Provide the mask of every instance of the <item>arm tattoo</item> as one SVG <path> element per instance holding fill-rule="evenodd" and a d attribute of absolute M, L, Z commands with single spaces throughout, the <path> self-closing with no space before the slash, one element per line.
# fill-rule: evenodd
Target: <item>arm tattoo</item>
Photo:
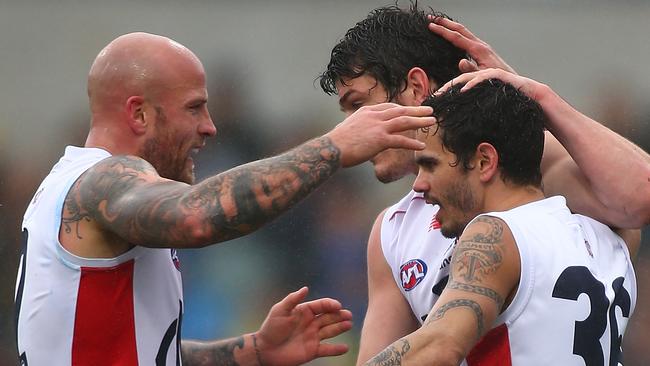
<path fill-rule="evenodd" d="M 471 309 L 476 317 L 477 323 L 477 338 L 480 338 L 483 333 L 484 327 L 484 322 L 482 309 L 478 303 L 472 300 L 466 299 L 457 299 L 448 302 L 444 304 L 428 317 L 424 325 L 426 326 L 437 320 L 443 318 L 446 312 L 452 309 L 460 307 L 467 307 Z"/>
<path fill-rule="evenodd" d="M 210 344 L 201 342 L 183 341 L 181 348 L 183 365 L 190 366 L 240 366 L 235 360 L 234 353 L 235 348 L 243 349 L 244 345 L 244 336 L 238 338 Z"/>
<path fill-rule="evenodd" d="M 497 309 L 500 309 L 504 301 L 502 297 L 497 292 L 490 288 L 452 281 L 447 285 L 447 288 L 460 290 L 477 294 L 485 296 L 493 300 L 497 305 Z"/>
<path fill-rule="evenodd" d="M 66 232 L 71 232 L 71 225 L 76 223 L 77 229 L 81 220 L 96 220 L 102 225 L 132 243 L 159 246 L 204 245 L 235 238 L 251 232 L 293 206 L 333 174 L 339 167 L 340 152 L 328 137 L 321 137 L 307 142 L 281 155 L 240 166 L 207 179 L 192 187 L 173 181 L 161 181 L 155 169 L 147 162 L 139 158 L 124 156 L 111 157 L 99 163 L 81 176 L 70 191 L 66 200 L 63 219 Z"/>
<path fill-rule="evenodd" d="M 402 364 L 402 358 L 410 349 L 410 342 L 406 339 L 401 339 L 394 343 L 385 349 L 380 353 L 367 362 L 366 361 L 365 365 L 370 366 L 396 366 Z M 397 349 L 399 346 L 400 350 Z"/>
<path fill-rule="evenodd" d="M 454 269 L 460 272 L 463 279 L 467 282 L 480 282 L 484 276 L 497 270 L 501 264 L 503 251 L 502 247 L 503 231 L 503 224 L 501 220 L 492 217 L 482 216 L 476 219 L 476 223 L 483 223 L 488 225 L 487 233 L 477 233 L 471 238 L 464 238 L 460 240 L 455 250 L 452 262 Z"/>

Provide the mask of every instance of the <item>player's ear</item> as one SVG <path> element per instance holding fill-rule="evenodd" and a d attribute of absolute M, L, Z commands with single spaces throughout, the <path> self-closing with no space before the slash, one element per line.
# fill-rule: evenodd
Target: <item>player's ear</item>
<path fill-rule="evenodd" d="M 125 110 L 127 119 L 127 123 L 130 129 L 137 135 L 143 135 L 146 131 L 148 122 L 144 99 L 142 96 L 132 96 L 127 99 L 125 106 Z"/>
<path fill-rule="evenodd" d="M 427 74 L 424 70 L 418 67 L 414 67 L 408 72 L 406 80 L 406 89 L 403 94 L 408 93 L 407 97 L 412 99 L 412 105 L 421 105 L 424 100 L 430 95 L 432 86 Z"/>
<path fill-rule="evenodd" d="M 498 172 L 498 167 L 499 157 L 497 152 L 493 145 L 483 142 L 478 145 L 476 149 L 476 155 L 475 153 L 476 162 L 475 166 L 478 168 L 481 182 L 487 182 L 491 180 Z"/>

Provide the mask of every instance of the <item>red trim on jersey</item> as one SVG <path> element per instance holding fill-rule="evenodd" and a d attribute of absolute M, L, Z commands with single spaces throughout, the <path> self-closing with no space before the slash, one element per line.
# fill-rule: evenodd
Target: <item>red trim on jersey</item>
<path fill-rule="evenodd" d="M 482 337 L 470 352 L 466 359 L 468 366 L 511 366 L 512 364 L 509 343 L 508 330 L 506 325 L 502 324 L 501 326 L 493 329 Z"/>
<path fill-rule="evenodd" d="M 72 365 L 129 365 L 138 365 L 135 332 L 133 294 L 133 279 L 134 259 L 117 266 L 109 268 L 100 268 L 82 267 L 77 299 L 72 348 Z"/>

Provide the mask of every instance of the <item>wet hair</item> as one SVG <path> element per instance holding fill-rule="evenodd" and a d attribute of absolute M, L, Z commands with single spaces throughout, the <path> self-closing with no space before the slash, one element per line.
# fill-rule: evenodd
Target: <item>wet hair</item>
<path fill-rule="evenodd" d="M 497 79 L 488 79 L 461 93 L 460 89 L 464 84 L 455 85 L 443 94 L 428 98 L 423 104 L 434 108 L 433 115 L 438 119 L 437 128 L 444 148 L 456 155 L 457 159 L 456 164 L 461 164 L 466 171 L 474 168 L 469 164 L 478 145 L 483 142 L 489 143 L 496 149 L 499 158 L 498 165 L 502 179 L 518 185 L 526 185 L 541 186 L 541 173 L 540 166 L 544 144 L 544 126 L 547 118 L 539 104 L 509 84 Z"/>
<path fill-rule="evenodd" d="M 351 28 L 333 49 L 327 68 L 319 77 L 321 87 L 328 95 L 337 94 L 336 82 L 343 82 L 343 78 L 356 78 L 366 74 L 372 76 L 386 89 L 390 101 L 405 90 L 407 73 L 414 67 L 421 67 L 431 80 L 435 81 L 439 87 L 460 74 L 458 67 L 460 60 L 468 57 L 465 52 L 428 29 L 428 14 L 451 19 L 446 15 L 430 8 L 425 11 L 418 8 L 417 1 L 411 3 L 409 9 L 402 9 L 396 6 L 382 7 L 374 10 L 364 19 Z"/>

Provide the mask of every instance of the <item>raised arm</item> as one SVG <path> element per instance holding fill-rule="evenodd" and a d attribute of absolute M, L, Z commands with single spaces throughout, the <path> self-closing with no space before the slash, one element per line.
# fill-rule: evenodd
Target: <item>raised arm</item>
<path fill-rule="evenodd" d="M 303 364 L 317 358 L 344 354 L 349 348 L 343 344 L 329 344 L 322 341 L 336 336 L 350 329 L 352 315 L 348 310 L 344 310 L 339 302 L 328 298 L 324 298 L 302 303 L 308 291 L 306 286 L 299 290 L 290 294 L 281 301 L 273 306 L 262 326 L 257 332 L 230 339 L 211 342 L 183 341 L 181 347 L 183 364 L 190 366 L 216 365 L 269 366 L 290 366 Z"/>
<path fill-rule="evenodd" d="M 416 330 L 419 326 L 419 322 L 414 318 L 411 308 L 398 288 L 383 254 L 380 236 L 382 219 L 385 211 L 377 217 L 369 237 L 367 257 L 368 265 L 368 305 L 362 330 L 357 365 L 361 365 L 396 340 Z"/>
<path fill-rule="evenodd" d="M 449 282 L 428 316 L 424 325 L 415 332 L 398 340 L 371 360 L 365 365 L 459 365 L 479 339 L 490 329 L 509 295 L 515 291 L 519 279 L 520 267 L 519 254 L 510 230 L 503 221 L 495 217 L 481 216 L 467 226 L 456 247 L 452 259 Z"/>
<path fill-rule="evenodd" d="M 397 134 L 402 131 L 432 124 L 435 120 L 429 107 L 406 107 L 386 103 L 362 108 L 325 135 L 305 143 L 281 155 L 240 166 L 205 180 L 193 186 L 161 178 L 150 164 L 139 158 L 127 156 L 117 156 L 106 159 L 83 174 L 70 191 L 66 200 L 63 221 L 66 231 L 76 230 L 78 236 L 83 236 L 83 226 L 93 224 L 106 236 L 104 242 L 111 242 L 108 236 L 115 235 L 133 245 L 164 247 L 198 247 L 238 237 L 251 232 L 288 209 L 316 188 L 339 168 L 359 164 L 386 148 L 422 149 L 423 145 L 416 140 Z"/>
<path fill-rule="evenodd" d="M 493 69 L 460 75 L 449 83 L 467 83 L 462 90 L 466 90 L 485 79 L 496 78 L 514 85 L 540 104 L 548 118 L 547 128 L 554 137 L 547 137 L 542 165 L 544 180 L 544 191 L 547 196 L 559 194 L 564 195 L 570 208 L 575 212 L 581 213 L 618 228 L 638 228 L 650 223 L 650 156 L 639 147 L 592 119 L 579 112 L 547 86 L 536 81 L 499 70 Z"/>

